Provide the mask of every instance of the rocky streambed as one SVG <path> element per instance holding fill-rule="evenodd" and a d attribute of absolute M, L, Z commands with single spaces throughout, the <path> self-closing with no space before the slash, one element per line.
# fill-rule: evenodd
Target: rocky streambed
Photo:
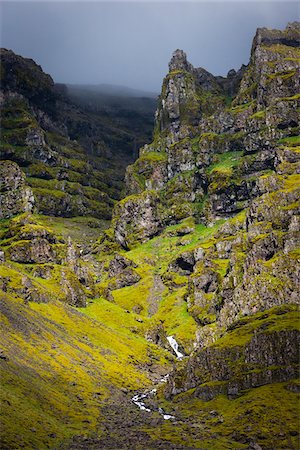
<path fill-rule="evenodd" d="M 142 393 L 138 393 L 133 396 L 131 400 L 141 411 L 145 411 L 150 413 L 156 411 L 166 420 L 175 419 L 175 416 L 170 414 L 166 412 L 160 407 L 153 406 L 153 401 L 152 401 L 155 397 L 157 392 L 157 388 L 153 388 L 153 389 Z M 168 336 L 167 339 L 172 349 L 176 355 L 177 359 L 181 360 L 185 355 L 179 351 L 179 346 L 176 340 L 173 336 Z M 167 374 L 159 380 L 158 385 L 161 385 L 162 383 L 166 383 L 170 375 L 171 374 Z M 150 401 L 151 407 L 146 400 Z"/>

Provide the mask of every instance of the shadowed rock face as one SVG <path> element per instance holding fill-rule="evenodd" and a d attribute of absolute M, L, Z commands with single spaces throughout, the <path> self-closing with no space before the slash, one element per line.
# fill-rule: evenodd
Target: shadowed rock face
<path fill-rule="evenodd" d="M 286 29 L 282 31 L 280 30 L 264 28 L 258 28 L 255 36 L 253 42 L 251 53 L 255 51 L 256 47 L 260 45 L 265 45 L 267 46 L 281 44 L 286 46 L 295 47 L 299 48 L 300 44 L 300 27 L 299 22 L 294 22 L 288 23 Z"/>
<path fill-rule="evenodd" d="M 1 49 L 1 63 L 3 70 L 1 81 L 1 88 L 5 90 L 18 93 L 29 99 L 29 101 L 37 107 L 44 110 L 51 115 L 55 115 L 56 102 L 59 97 L 54 88 L 54 82 L 50 75 L 43 73 L 41 66 L 37 65 L 32 59 L 26 58 L 16 55 L 13 51 L 5 49 Z"/>
<path fill-rule="evenodd" d="M 1 71 L 1 127 L 0 160 L 13 160 L 21 167 L 34 194 L 36 207 L 40 213 L 61 217 L 92 216 L 101 219 L 110 219 L 114 200 L 120 198 L 126 166 L 134 161 L 136 154 L 136 146 L 147 142 L 152 124 L 153 99 L 139 110 L 137 104 L 128 107 L 119 105 L 121 110 L 110 114 L 105 114 L 105 107 L 101 111 L 90 110 L 70 100 L 67 89 L 63 86 L 56 86 L 50 75 L 44 73 L 41 67 L 32 60 L 16 55 L 12 50 L 0 49 Z M 145 131 L 139 124 L 144 121 Z M 120 122 L 117 126 L 115 120 Z M 101 107 L 101 97 L 99 103 Z"/>

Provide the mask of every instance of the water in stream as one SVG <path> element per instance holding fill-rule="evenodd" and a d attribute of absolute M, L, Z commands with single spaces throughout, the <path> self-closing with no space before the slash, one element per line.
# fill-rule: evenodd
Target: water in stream
<path fill-rule="evenodd" d="M 131 399 L 134 404 L 141 410 L 149 412 L 153 411 L 151 409 L 147 407 L 144 401 L 145 400 L 153 395 L 155 395 L 157 390 L 155 388 L 150 391 L 145 393 L 137 394 Z M 184 355 L 178 350 L 179 347 L 177 342 L 173 336 L 168 336 L 167 339 L 170 345 L 175 353 L 177 357 L 177 359 L 182 359 Z M 163 409 L 159 407 L 158 412 L 162 415 L 165 420 L 174 419 L 175 419 L 175 416 L 166 413 Z M 171 374 L 166 374 L 165 376 L 160 379 L 159 383 L 166 383 L 170 375 Z"/>

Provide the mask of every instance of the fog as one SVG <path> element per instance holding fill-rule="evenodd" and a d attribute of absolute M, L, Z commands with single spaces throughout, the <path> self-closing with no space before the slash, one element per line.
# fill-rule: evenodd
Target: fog
<path fill-rule="evenodd" d="M 187 53 L 189 61 L 196 67 L 203 67 L 216 75 L 225 75 L 232 68 L 238 69 L 243 64 L 248 63 L 252 39 L 257 27 L 284 28 L 289 21 L 299 20 L 299 4 L 295 2 L 179 2 L 63 2 L 1 2 L 1 46 L 10 49 L 23 56 L 33 59 L 58 82 L 82 84 L 108 83 L 156 92 L 160 90 L 162 79 L 168 69 L 167 65 L 173 51 L 179 47 Z"/>

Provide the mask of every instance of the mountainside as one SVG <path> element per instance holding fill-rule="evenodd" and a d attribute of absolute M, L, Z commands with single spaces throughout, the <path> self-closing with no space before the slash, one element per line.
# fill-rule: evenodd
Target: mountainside
<path fill-rule="evenodd" d="M 36 209 L 41 213 L 61 217 L 91 216 L 103 219 L 110 219 L 114 200 L 119 198 L 123 183 L 125 168 L 135 157 L 135 147 L 149 140 L 152 127 L 151 121 L 146 119 L 154 109 L 153 101 L 150 105 L 145 113 L 137 111 L 135 104 L 125 112 L 119 112 L 118 121 L 112 116 L 114 109 L 108 114 L 102 111 L 102 115 L 94 111 L 84 111 L 70 101 L 67 86 L 55 85 L 50 76 L 45 74 L 34 61 L 17 56 L 12 51 L 1 49 L 2 120 L 1 159 L 9 159 L 18 163 L 26 174 L 28 183 L 33 189 Z M 144 121 L 144 132 L 125 115 L 135 115 L 136 120 Z"/>
<path fill-rule="evenodd" d="M 50 77 L 32 62 L 4 50 L 2 112 L 0 209 L 1 225 L 0 279 L 2 344 L 0 351 L 1 382 L 1 448 L 136 449 L 246 449 L 251 450 L 297 449 L 299 445 L 299 239 L 300 233 L 299 206 L 300 176 L 299 99 L 300 24 L 294 21 L 284 30 L 257 29 L 248 65 L 217 78 L 202 68 L 193 68 L 182 49 L 174 52 L 159 96 L 152 142 L 143 146 L 135 163 L 123 144 L 111 159 L 107 146 L 113 138 L 107 136 L 98 147 L 89 147 L 86 130 L 77 126 L 86 115 L 96 129 L 104 111 L 92 121 L 91 112 L 100 100 L 80 95 L 86 111 L 66 100 L 62 87 L 55 87 Z M 125 198 L 115 203 L 122 187 L 120 171 L 114 173 L 120 160 L 126 169 Z M 108 219 L 113 206 L 111 226 L 100 219 Z M 77 141 L 69 139 L 76 127 Z M 109 125 L 115 121 L 109 112 Z"/>

